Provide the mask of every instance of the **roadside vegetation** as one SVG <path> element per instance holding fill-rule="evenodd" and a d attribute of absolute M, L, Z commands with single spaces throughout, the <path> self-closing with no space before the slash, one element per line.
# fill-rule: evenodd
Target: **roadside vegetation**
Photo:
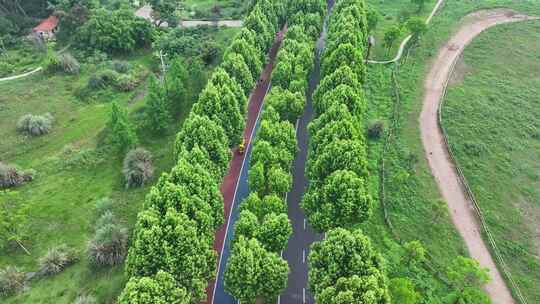
<path fill-rule="evenodd" d="M 454 72 L 443 109 L 443 124 L 448 133 L 451 147 L 485 215 L 490 228 L 514 277 L 532 303 L 540 298 L 540 292 L 537 287 L 540 283 L 540 193 L 539 189 L 540 173 L 540 106 L 538 97 L 540 62 L 537 55 L 540 51 L 540 23 L 534 21 L 498 26 L 477 37 L 466 49 Z"/>
<path fill-rule="evenodd" d="M 423 294 L 431 294 L 430 298 L 443 299 L 442 295 L 449 293 L 445 289 L 449 287 L 436 277 L 440 274 L 445 275 L 444 270 L 451 266 L 457 255 L 468 255 L 463 243 L 449 219 L 446 202 L 442 201 L 425 158 L 420 138 L 418 119 L 421 108 L 424 76 L 431 58 L 437 54 L 437 50 L 446 42 L 462 17 L 475 10 L 488 8 L 505 7 L 533 15 L 540 13 L 538 7 L 529 2 L 519 2 L 500 0 L 487 0 L 463 3 L 446 1 L 428 29 L 414 45 L 408 47 L 399 67 L 393 66 L 368 65 L 367 99 L 375 106 L 369 107 L 371 119 L 382 119 L 392 135 L 389 139 L 388 149 L 385 155 L 385 200 L 389 218 L 397 237 L 403 242 L 409 242 L 413 240 L 420 240 L 431 260 L 434 268 L 428 276 L 422 275 L 414 279 L 415 283 L 428 289 Z M 370 141 L 369 159 L 371 167 L 378 166 L 384 142 Z M 381 208 L 378 216 L 366 225 L 369 231 L 378 230 L 384 222 L 384 215 Z M 383 3 L 368 0 L 367 3 L 383 12 L 385 8 Z M 380 176 L 372 176 L 370 179 L 377 192 Z M 425 9 L 430 11 L 435 2 L 431 1 Z M 382 244 L 389 244 L 384 238 L 373 238 L 374 241 L 384 240 Z M 399 92 L 399 104 L 398 106 L 395 92 Z M 395 73 L 397 82 L 392 81 L 392 73 Z M 392 261 L 395 257 L 387 255 L 387 259 Z M 395 238 L 389 233 L 388 239 Z M 432 288 L 441 289 L 433 292 Z M 440 292 L 442 296 L 434 296 Z"/>
<path fill-rule="evenodd" d="M 27 78 L 1 83 L 0 110 L 0 161 L 0 252 L 0 294 L 2 303 L 70 303 L 94 300 L 98 303 L 107 303 L 117 298 L 126 282 L 123 269 L 132 227 L 149 187 L 163 171 L 169 170 L 174 164 L 172 143 L 193 102 L 205 84 L 207 76 L 221 60 L 224 48 L 239 30 L 235 29 L 198 28 L 181 30 L 177 35 L 193 39 L 189 49 L 170 49 L 163 53 L 167 71 L 164 76 L 158 48 L 152 48 L 154 37 L 167 35 L 166 30 L 157 30 L 145 21 L 134 18 L 132 9 L 127 7 L 117 10 L 123 17 L 112 20 L 99 7 L 83 9 L 89 22 L 98 22 L 102 28 L 72 23 L 57 34 L 57 42 L 48 42 L 46 49 L 39 48 L 23 36 L 40 20 L 52 11 L 42 11 L 28 2 L 23 7 L 31 19 L 19 18 L 15 9 L 8 19 L 16 30 L 0 35 L 7 51 L 0 58 L 17 65 L 3 76 L 10 76 L 31 67 L 43 66 L 45 71 Z M 117 30 L 128 24 L 133 31 L 154 33 L 132 44 L 127 34 L 110 45 L 105 40 L 93 46 L 95 34 L 101 37 L 115 36 Z M 74 8 L 63 2 L 57 4 L 57 9 L 67 13 L 61 23 L 73 16 Z M 84 32 L 76 42 L 69 38 L 79 31 Z M 171 80 L 164 85 L 163 78 Z"/>

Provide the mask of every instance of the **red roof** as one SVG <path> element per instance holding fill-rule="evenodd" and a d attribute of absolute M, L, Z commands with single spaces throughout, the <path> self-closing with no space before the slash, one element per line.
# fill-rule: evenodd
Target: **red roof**
<path fill-rule="evenodd" d="M 48 19 L 43 20 L 40 24 L 33 29 L 34 32 L 50 32 L 56 28 L 57 26 L 59 21 L 57 17 L 52 15 L 47 18 Z"/>

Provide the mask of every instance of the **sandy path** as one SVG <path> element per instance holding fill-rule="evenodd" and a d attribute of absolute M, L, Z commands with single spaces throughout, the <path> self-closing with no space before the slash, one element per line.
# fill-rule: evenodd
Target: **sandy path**
<path fill-rule="evenodd" d="M 461 185 L 455 168 L 451 160 L 441 131 L 438 126 L 438 108 L 443 97 L 447 81 L 452 71 L 454 63 L 458 58 L 467 44 L 483 31 L 493 26 L 500 24 L 527 20 L 532 19 L 524 15 L 517 14 L 509 10 L 498 9 L 487 11 L 480 11 L 467 16 L 459 29 L 445 46 L 440 49 L 437 56 L 432 65 L 425 81 L 425 92 L 422 112 L 420 118 L 420 126 L 423 145 L 428 162 L 442 195 L 449 205 L 452 220 L 465 242 L 471 256 L 479 261 L 481 266 L 489 269 L 492 281 L 484 287 L 495 304 L 515 303 L 507 286 L 495 264 L 487 247 L 481 236 L 481 226 L 470 201 Z"/>

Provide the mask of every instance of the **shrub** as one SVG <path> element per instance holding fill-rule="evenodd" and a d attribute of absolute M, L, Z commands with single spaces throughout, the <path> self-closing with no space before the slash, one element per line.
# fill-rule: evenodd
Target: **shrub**
<path fill-rule="evenodd" d="M 39 259 L 40 274 L 47 276 L 56 274 L 62 271 L 67 267 L 77 261 L 77 257 L 75 251 L 64 244 L 57 246 L 50 249 L 48 251 L 44 256 Z"/>
<path fill-rule="evenodd" d="M 91 263 L 96 266 L 112 266 L 121 263 L 125 257 L 127 250 L 128 230 L 119 224 L 110 223 L 97 229 L 94 236 L 88 244 L 87 253 Z"/>
<path fill-rule="evenodd" d="M 59 66 L 63 72 L 71 74 L 78 74 L 80 71 L 80 65 L 79 63 L 71 54 L 67 53 L 63 53 L 58 56 L 58 60 Z"/>
<path fill-rule="evenodd" d="M 381 137 L 384 133 L 385 127 L 384 121 L 380 120 L 374 120 L 369 123 L 368 128 L 368 136 L 373 139 L 377 139 Z"/>
<path fill-rule="evenodd" d="M 104 88 L 108 86 L 113 86 L 117 85 L 118 79 L 119 81 L 120 76 L 115 70 L 107 69 L 100 71 L 90 76 L 88 80 L 87 86 L 91 89 L 100 89 Z"/>
<path fill-rule="evenodd" d="M 102 227 L 106 226 L 110 224 L 114 224 L 115 222 L 115 218 L 112 212 L 113 211 L 105 211 L 96 221 L 95 227 Z"/>
<path fill-rule="evenodd" d="M 97 215 L 101 216 L 107 212 L 111 211 L 113 206 L 113 200 L 107 197 L 104 197 L 96 202 L 95 207 Z"/>
<path fill-rule="evenodd" d="M 13 166 L 0 162 L 0 189 L 3 189 L 18 186 L 25 182 L 31 181 L 35 173 L 31 170 L 24 172 Z"/>
<path fill-rule="evenodd" d="M 152 156 L 150 152 L 142 148 L 136 148 L 136 149 L 129 151 L 126 156 L 123 163 L 123 172 L 126 182 L 126 188 L 139 187 L 145 184 L 153 175 Z"/>
<path fill-rule="evenodd" d="M 81 295 L 77 297 L 74 303 L 75 304 L 96 304 L 97 302 L 97 301 L 93 296 L 89 295 Z"/>
<path fill-rule="evenodd" d="M 54 120 L 50 113 L 47 113 L 43 115 L 38 115 L 26 114 L 20 118 L 17 124 L 17 131 L 25 133 L 32 136 L 38 136 L 43 135 L 49 133 L 52 127 L 52 124 Z"/>
<path fill-rule="evenodd" d="M 129 63 L 124 61 L 113 61 L 112 65 L 114 70 L 119 73 L 123 74 L 127 73 L 130 69 L 131 67 Z"/>
<path fill-rule="evenodd" d="M 119 75 L 114 84 L 117 89 L 124 92 L 128 92 L 133 90 L 137 87 L 138 83 L 137 79 L 131 75 Z"/>
<path fill-rule="evenodd" d="M 12 295 L 22 290 L 25 286 L 25 277 L 26 279 L 25 273 L 21 271 L 17 268 L 13 266 L 8 266 L 0 270 L 0 295 L 5 296 Z"/>

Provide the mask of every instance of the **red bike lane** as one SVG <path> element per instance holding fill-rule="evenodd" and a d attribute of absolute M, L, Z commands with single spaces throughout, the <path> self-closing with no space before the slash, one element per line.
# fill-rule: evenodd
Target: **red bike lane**
<path fill-rule="evenodd" d="M 283 29 L 277 33 L 273 44 L 268 55 L 268 62 L 261 74 L 249 99 L 247 113 L 246 124 L 243 135 L 245 146 L 245 152 L 249 149 L 261 109 L 271 81 L 271 77 L 278 51 L 287 29 L 286 24 Z M 226 220 L 224 225 L 215 233 L 214 249 L 218 254 L 218 263 L 216 273 L 216 279 L 220 268 L 222 260 L 222 256 L 231 216 L 231 210 L 234 202 L 242 168 L 246 157 L 246 153 L 239 153 L 238 148 L 236 148 L 232 151 L 233 155 L 229 167 L 227 175 L 223 179 L 220 189 L 224 200 L 224 215 Z M 207 296 L 207 300 L 200 303 L 210 304 L 213 302 L 214 291 L 216 287 L 216 280 L 211 280 L 206 290 Z"/>

